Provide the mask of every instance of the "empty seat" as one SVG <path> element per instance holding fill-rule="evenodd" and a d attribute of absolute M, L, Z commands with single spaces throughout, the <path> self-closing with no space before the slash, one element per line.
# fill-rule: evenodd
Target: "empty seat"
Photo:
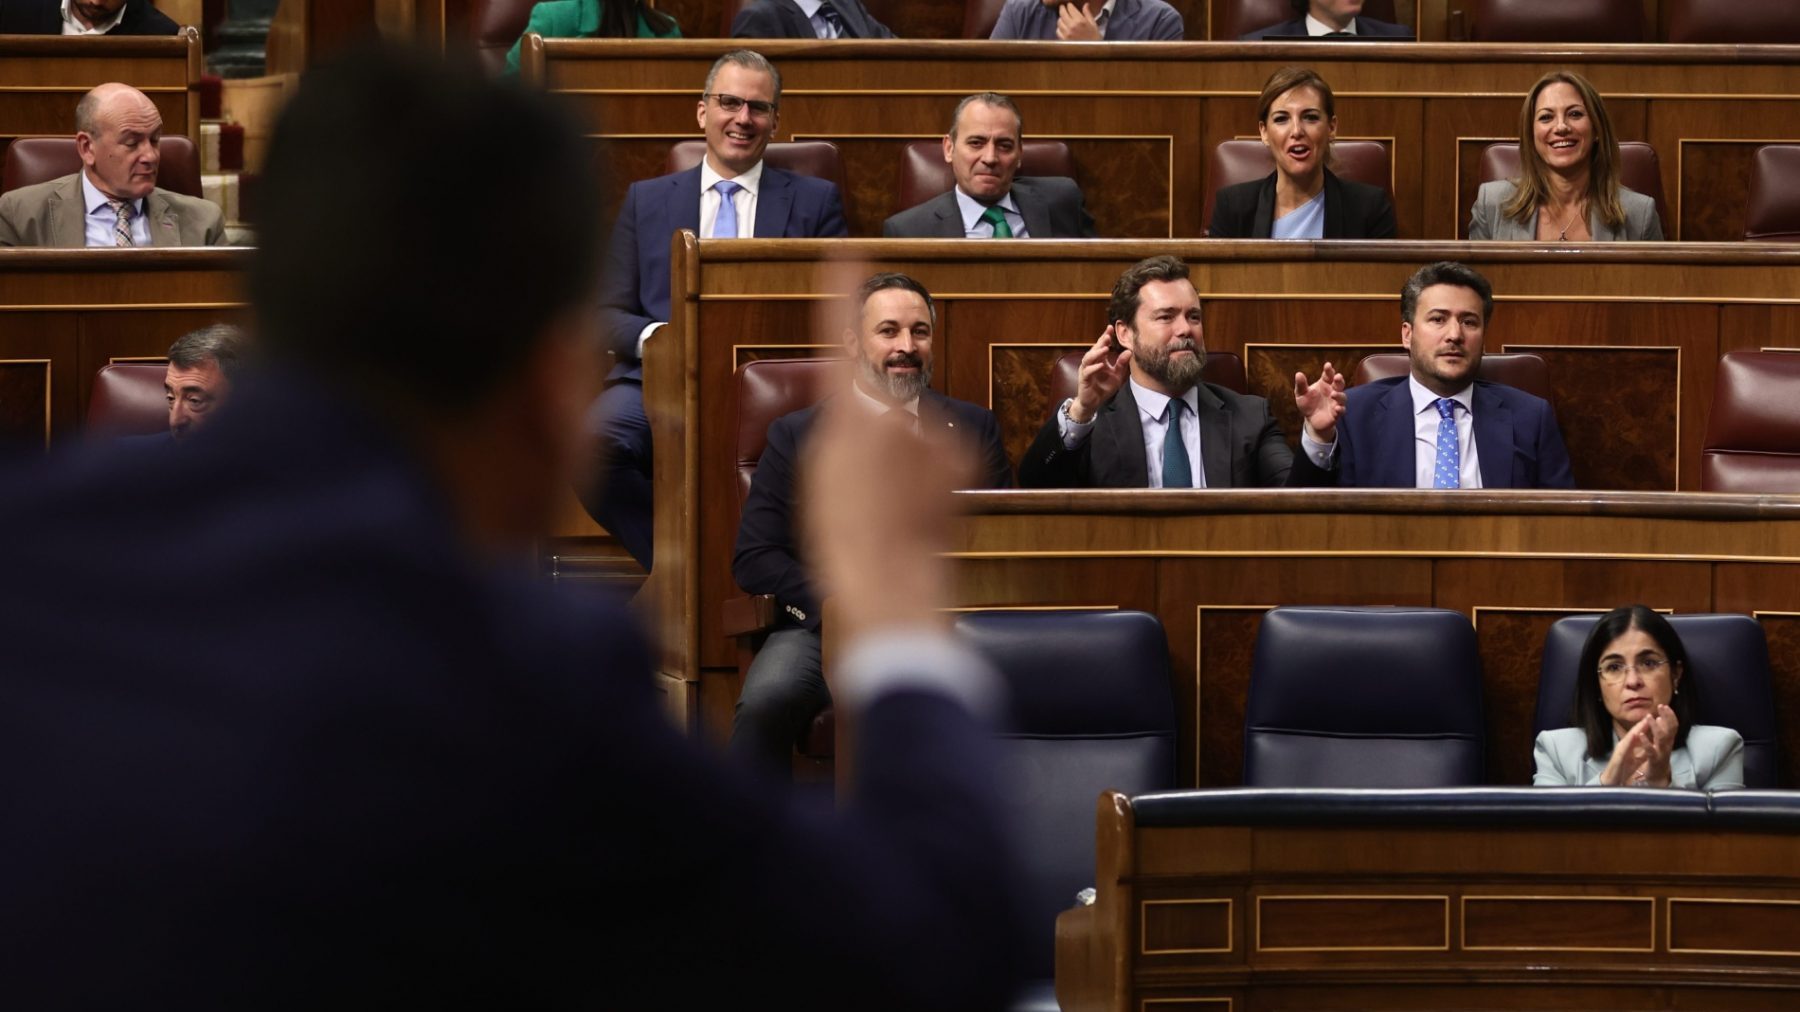
<path fill-rule="evenodd" d="M 1244 782 L 1252 787 L 1433 787 L 1472 786 L 1482 784 L 1484 741 L 1481 668 L 1474 631 L 1467 618 L 1456 611 L 1417 608 L 1284 607 L 1265 614 L 1254 650 L 1246 710 Z"/>
<path fill-rule="evenodd" d="M 1746 213 L 1745 238 L 1750 240 L 1786 242 L 1800 241 L 1800 145 L 1763 145 L 1754 154 Z"/>
<path fill-rule="evenodd" d="M 1745 786 L 1751 788 L 1780 786 L 1780 761 L 1776 714 L 1767 641 L 1761 626 L 1751 617 L 1739 614 L 1690 614 L 1667 616 L 1685 648 L 1699 687 L 1696 704 L 1697 723 L 1729 727 L 1743 736 Z M 1565 617 L 1554 623 L 1544 639 L 1533 733 L 1573 726 L 1576 669 L 1583 645 L 1600 618 L 1596 614 Z"/>
<path fill-rule="evenodd" d="M 1719 359 L 1713 402 L 1704 437 L 1701 470 L 1701 491 L 1779 494 L 1800 494 L 1800 354 L 1788 352 L 1731 352 Z"/>
<path fill-rule="evenodd" d="M 1800 0 L 1663 0 L 1668 42 L 1698 44 L 1800 44 Z"/>
<path fill-rule="evenodd" d="M 21 137 L 7 148 L 3 167 L 0 171 L 0 192 L 49 181 L 81 171 L 82 165 L 74 137 Z M 165 135 L 159 143 L 160 157 L 157 185 L 162 189 L 196 198 L 203 197 L 200 176 L 200 158 L 191 140 L 182 135 Z"/>
<path fill-rule="evenodd" d="M 117 362 L 102 366 L 96 373 L 86 412 L 84 425 L 89 436 L 116 437 L 165 433 L 169 428 L 169 409 L 164 386 L 167 367 L 165 363 Z"/>
<path fill-rule="evenodd" d="M 1240 394 L 1248 393 L 1245 371 L 1241 358 L 1234 352 L 1208 350 L 1202 373 L 1203 381 L 1219 385 Z M 1050 384 L 1050 403 L 1056 405 L 1074 396 L 1078 388 L 1080 364 L 1087 349 L 1083 349 L 1060 356 L 1053 369 Z"/>
<path fill-rule="evenodd" d="M 1642 0 L 1473 0 L 1471 39 L 1478 42 L 1555 42 L 1638 43 L 1643 41 L 1645 15 Z"/>
<path fill-rule="evenodd" d="M 1654 200 L 1664 236 L 1672 236 L 1667 205 L 1665 200 L 1659 160 L 1654 148 L 1646 142 L 1624 141 L 1619 143 L 1621 184 Z M 1518 178 L 1521 170 L 1520 153 L 1516 142 L 1493 143 L 1486 147 L 1478 164 L 1477 183 Z M 1459 214 L 1459 237 L 1467 238 L 1468 216 L 1466 207 Z"/>
<path fill-rule="evenodd" d="M 941 140 L 915 140 L 904 144 L 901 167 L 892 213 L 899 213 L 945 193 L 955 185 L 954 171 L 944 159 Z M 1019 176 L 1062 176 L 1077 178 L 1076 166 L 1068 145 L 1063 140 L 1023 140 Z"/>
<path fill-rule="evenodd" d="M 1263 179 L 1276 170 L 1273 155 L 1261 140 L 1234 139 L 1222 142 L 1215 147 L 1209 163 L 1202 219 L 1209 230 L 1218 191 L 1227 186 Z M 1371 140 L 1338 140 L 1332 146 L 1332 170 L 1342 178 L 1382 188 L 1393 201 L 1393 184 L 1391 154 L 1386 144 Z"/>
<path fill-rule="evenodd" d="M 1477 374 L 1478 379 L 1513 387 L 1547 400 L 1552 400 L 1547 363 L 1539 355 L 1528 353 L 1488 353 L 1483 355 Z M 1383 379 L 1405 376 L 1410 372 L 1410 358 L 1405 352 L 1367 354 L 1360 361 L 1350 382 L 1354 386 Z"/>
<path fill-rule="evenodd" d="M 851 193 L 847 186 L 841 155 L 835 144 L 822 141 L 772 142 L 764 149 L 765 164 L 793 173 L 830 181 L 837 187 L 843 204 L 846 220 L 854 220 L 851 207 Z M 665 171 L 671 173 L 684 171 L 699 166 L 707 153 L 705 140 L 693 139 L 679 142 L 671 146 L 666 160 Z"/>
<path fill-rule="evenodd" d="M 1245 34 L 1291 20 L 1298 16 L 1289 0 L 1213 0 L 1211 7 L 1211 28 L 1208 38 L 1215 41 L 1235 41 Z M 1363 7 L 1361 15 L 1392 23 L 1397 21 L 1393 0 L 1369 0 Z"/>

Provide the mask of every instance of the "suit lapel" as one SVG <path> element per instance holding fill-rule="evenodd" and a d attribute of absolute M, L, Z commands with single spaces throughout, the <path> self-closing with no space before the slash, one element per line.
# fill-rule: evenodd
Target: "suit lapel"
<path fill-rule="evenodd" d="M 1234 444 L 1231 415 L 1223 410 L 1223 402 L 1207 385 L 1201 384 L 1197 389 L 1198 408 L 1196 412 L 1201 446 L 1202 466 L 1207 488 L 1234 488 L 1234 462 L 1231 457 L 1231 448 Z"/>
<path fill-rule="evenodd" d="M 1257 201 L 1252 223 L 1251 238 L 1271 238 L 1275 207 L 1275 174 L 1270 174 L 1257 189 Z"/>
<path fill-rule="evenodd" d="M 1326 169 L 1324 177 L 1323 194 L 1325 203 L 1324 210 L 1323 239 L 1339 239 L 1345 236 L 1344 216 L 1346 199 L 1343 194 L 1343 187 L 1335 175 Z"/>
<path fill-rule="evenodd" d="M 1376 402 L 1378 415 L 1373 422 L 1373 431 L 1380 434 L 1375 451 L 1381 461 L 1369 470 L 1375 480 L 1358 482 L 1367 486 L 1410 488 L 1416 487 L 1416 442 L 1411 395 L 1408 383 L 1404 379 Z"/>
<path fill-rule="evenodd" d="M 78 172 L 68 178 L 66 184 L 55 188 L 47 202 L 45 233 L 50 245 L 57 248 L 81 248 L 86 246 L 85 222 L 86 210 L 81 183 L 81 176 Z"/>
<path fill-rule="evenodd" d="M 768 165 L 765 161 L 756 203 L 754 236 L 760 238 L 780 238 L 785 236 L 794 198 L 791 175 Z"/>
<path fill-rule="evenodd" d="M 1054 238 L 1054 230 L 1051 224 L 1047 203 L 1038 199 L 1038 195 L 1028 183 L 1015 179 L 1012 188 L 1012 193 L 1030 236 L 1036 238 Z"/>
<path fill-rule="evenodd" d="M 859 5 L 842 0 L 836 0 L 833 6 L 838 12 L 845 25 L 845 37 L 854 38 L 872 38 L 873 34 L 867 22 L 866 13 Z"/>
<path fill-rule="evenodd" d="M 1142 426 L 1134 396 L 1128 380 L 1102 412 L 1092 437 L 1094 458 L 1089 463 L 1097 484 L 1102 487 L 1148 488 L 1149 484 Z"/>
<path fill-rule="evenodd" d="M 179 226 L 174 210 L 161 190 L 153 190 L 144 202 L 145 214 L 152 247 L 174 247 L 182 244 Z"/>
<path fill-rule="evenodd" d="M 655 232 L 666 237 L 679 230 L 686 229 L 698 235 L 700 230 L 700 169 L 697 165 L 694 169 L 674 175 L 670 180 L 670 191 L 664 211 L 668 227 Z"/>
<path fill-rule="evenodd" d="M 1487 384 L 1477 382 L 1472 395 L 1473 406 L 1472 423 L 1474 440 L 1477 451 L 1483 487 L 1491 489 L 1515 488 L 1512 464 L 1513 460 L 1512 420 L 1502 398 Z"/>
<path fill-rule="evenodd" d="M 962 221 L 961 212 L 954 188 L 934 200 L 931 204 L 932 211 L 936 218 L 937 230 L 934 237 L 964 239 L 967 234 Z"/>

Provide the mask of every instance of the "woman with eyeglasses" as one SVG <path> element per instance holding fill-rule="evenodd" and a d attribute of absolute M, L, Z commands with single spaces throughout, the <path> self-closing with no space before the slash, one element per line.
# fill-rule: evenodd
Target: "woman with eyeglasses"
<path fill-rule="evenodd" d="M 681 32 L 674 18 L 653 8 L 649 0 L 545 0 L 532 6 L 527 25 L 519 40 L 506 55 L 506 74 L 518 74 L 520 65 L 520 53 L 524 35 L 535 33 L 547 38 L 680 38 Z"/>
<path fill-rule="evenodd" d="M 1584 644 L 1578 664 L 1574 718 L 1578 726 L 1542 732 L 1536 739 L 1534 785 L 1559 786 L 1589 785 L 1685 788 L 1706 790 L 1743 788 L 1743 742 L 1738 732 L 1724 727 L 1691 724 L 1698 688 L 1678 634 L 1662 616 L 1640 604 L 1615 609 L 1601 618 Z"/>

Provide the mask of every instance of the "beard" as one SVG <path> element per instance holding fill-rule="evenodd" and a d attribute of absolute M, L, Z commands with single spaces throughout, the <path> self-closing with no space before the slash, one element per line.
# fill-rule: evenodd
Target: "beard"
<path fill-rule="evenodd" d="M 864 356 L 858 356 L 859 371 L 870 390 L 884 397 L 896 405 L 905 404 L 917 398 L 931 383 L 931 363 L 916 353 L 897 352 L 888 356 L 879 367 Z M 918 371 L 908 374 L 895 374 L 887 371 L 887 367 L 910 365 Z"/>
<path fill-rule="evenodd" d="M 1193 338 L 1175 340 L 1152 351 L 1139 342 L 1136 347 L 1133 360 L 1147 374 L 1170 390 L 1183 391 L 1199 382 L 1204 368 L 1205 352 Z M 1176 358 L 1173 352 L 1184 350 L 1195 352 L 1192 356 Z"/>

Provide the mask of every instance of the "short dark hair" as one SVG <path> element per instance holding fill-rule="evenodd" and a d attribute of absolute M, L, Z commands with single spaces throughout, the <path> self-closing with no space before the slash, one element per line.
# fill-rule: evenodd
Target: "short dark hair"
<path fill-rule="evenodd" d="M 1678 634 L 1664 617 L 1646 606 L 1636 604 L 1613 609 L 1600 619 L 1584 644 L 1578 662 L 1573 716 L 1574 724 L 1586 732 L 1589 755 L 1603 761 L 1609 758 L 1614 748 L 1614 723 L 1600 695 L 1598 664 L 1608 645 L 1630 629 L 1638 629 L 1649 635 L 1669 660 L 1671 679 L 1680 671 L 1679 692 L 1673 695 L 1669 704 L 1679 723 L 1674 747 L 1682 747 L 1693 720 L 1698 692 L 1696 674 Z"/>
<path fill-rule="evenodd" d="M 198 368 L 208 362 L 215 362 L 228 379 L 235 378 L 245 344 L 245 333 L 235 325 L 221 323 L 208 326 L 183 335 L 170 346 L 167 355 L 172 364 L 184 369 Z"/>
<path fill-rule="evenodd" d="M 870 298 L 879 291 L 893 289 L 903 289 L 919 295 L 925 302 L 935 325 L 935 305 L 932 296 L 923 284 L 907 274 L 896 272 L 883 272 L 872 275 L 858 287 L 855 314 L 855 318 L 851 321 L 853 330 L 860 322 L 861 314 Z"/>
<path fill-rule="evenodd" d="M 1171 255 L 1158 255 L 1139 261 L 1121 275 L 1113 287 L 1108 312 L 1108 325 L 1124 320 L 1135 328 L 1135 318 L 1141 302 L 1140 291 L 1145 284 L 1155 281 L 1165 282 L 1190 278 L 1190 270 L 1183 260 Z"/>
<path fill-rule="evenodd" d="M 1419 269 L 1405 283 L 1401 291 L 1401 317 L 1404 322 L 1412 323 L 1418 300 L 1425 289 L 1438 285 L 1449 285 L 1467 288 L 1477 293 L 1482 300 L 1482 319 L 1484 324 L 1491 321 L 1493 313 L 1493 298 L 1491 285 L 1483 275 L 1468 266 L 1452 261 L 1439 261 Z"/>
<path fill-rule="evenodd" d="M 363 45 L 309 72 L 276 125 L 260 186 L 259 247 L 252 256 L 249 281 L 260 351 L 340 383 L 398 418 L 452 417 L 466 412 L 514 378 L 557 318 L 592 302 L 600 263 L 596 237 L 605 233 L 595 156 L 573 119 L 548 96 L 486 78 L 469 58 L 448 58 L 405 47 Z M 505 155 L 482 159 L 477 169 L 466 163 L 466 145 Z"/>
<path fill-rule="evenodd" d="M 1017 106 L 1008 96 L 991 91 L 969 95 L 960 100 L 954 110 L 948 134 L 954 141 L 961 114 L 971 104 L 982 104 L 1005 109 L 1011 112 L 1015 118 L 1021 141 L 1023 136 L 1023 117 Z"/>

